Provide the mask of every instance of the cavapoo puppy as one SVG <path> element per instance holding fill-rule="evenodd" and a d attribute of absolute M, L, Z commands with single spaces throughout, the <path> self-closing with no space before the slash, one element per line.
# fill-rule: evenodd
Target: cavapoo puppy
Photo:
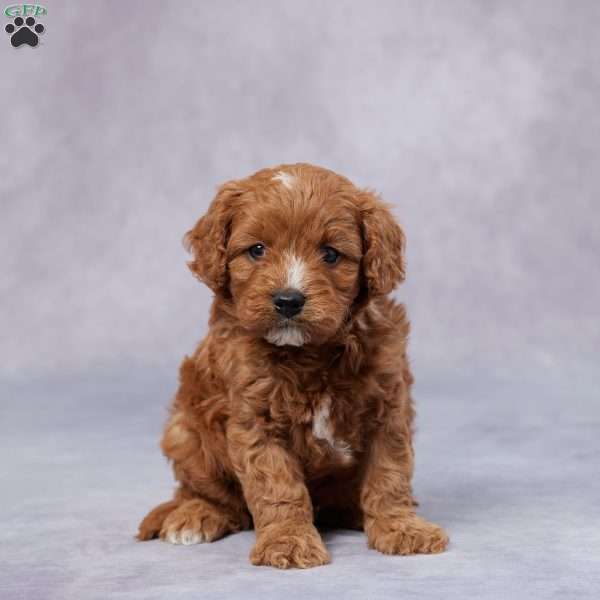
<path fill-rule="evenodd" d="M 184 237 L 193 257 L 189 269 L 214 292 L 209 331 L 192 356 L 186 357 L 180 369 L 180 383 L 162 439 L 162 450 L 172 463 L 178 486 L 173 499 L 154 508 L 140 524 L 138 538 L 144 541 L 156 537 L 175 544 L 210 542 L 236 531 L 255 527 L 257 539 L 249 558 L 254 565 L 306 568 L 326 564 L 331 559 L 314 523 L 365 530 L 369 546 L 386 554 L 436 553 L 444 550 L 449 539 L 441 528 L 415 514 L 411 483 L 413 469 L 411 376 L 406 351 L 409 324 L 404 307 L 386 296 L 404 279 L 404 234 L 387 208 L 373 193 L 356 188 L 350 181 L 328 170 L 302 163 L 262 170 L 247 178 L 222 184 L 206 215 Z"/>

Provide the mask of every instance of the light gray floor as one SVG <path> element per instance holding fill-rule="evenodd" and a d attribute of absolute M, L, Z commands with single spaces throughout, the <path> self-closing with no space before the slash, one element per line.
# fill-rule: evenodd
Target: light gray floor
<path fill-rule="evenodd" d="M 327 567 L 306 571 L 280 572 L 274 569 L 252 567 L 246 560 L 253 541 L 253 532 L 235 535 L 213 544 L 180 548 L 158 541 L 138 543 L 132 537 L 145 511 L 168 497 L 172 486 L 170 472 L 156 445 L 175 377 L 138 373 L 86 380 L 43 381 L 4 388 L 1 410 L 0 465 L 2 480 L 0 542 L 0 597 L 4 600 L 20 598 L 289 598 L 465 598 L 597 598 L 600 591 L 600 412 L 596 398 L 550 386 L 474 384 L 417 388 L 419 406 L 416 489 L 422 514 L 446 526 L 452 539 L 449 551 L 439 556 L 387 557 L 367 549 L 363 535 L 345 530 L 324 533 L 334 562 Z"/>

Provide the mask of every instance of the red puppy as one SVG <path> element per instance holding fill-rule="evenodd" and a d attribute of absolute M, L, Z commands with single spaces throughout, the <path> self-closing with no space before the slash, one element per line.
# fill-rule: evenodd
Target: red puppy
<path fill-rule="evenodd" d="M 193 273 L 214 291 L 209 332 L 192 356 L 185 359 L 180 369 L 180 384 L 162 440 L 162 450 L 172 462 L 178 486 L 174 499 L 155 508 L 141 523 L 138 537 L 143 541 L 158 536 L 169 542 L 187 544 L 213 541 L 227 534 L 254 526 L 257 539 L 250 557 L 252 564 L 303 568 L 326 564 L 330 558 L 314 522 L 364 529 L 369 546 L 387 554 L 440 553 L 449 541 L 441 528 L 415 515 L 411 484 L 413 469 L 411 375 L 405 351 L 409 326 L 404 307 L 386 297 L 404 277 L 404 235 L 384 204 L 372 193 L 356 188 L 350 181 L 330 171 L 303 163 L 262 170 L 250 177 L 223 184 L 207 213 L 184 238 L 194 257 L 189 265 Z"/>

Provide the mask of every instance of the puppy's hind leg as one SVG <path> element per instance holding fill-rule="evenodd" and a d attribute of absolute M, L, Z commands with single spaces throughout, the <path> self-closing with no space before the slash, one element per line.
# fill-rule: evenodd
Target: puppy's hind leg
<path fill-rule="evenodd" d="M 185 488 L 180 488 L 173 500 L 160 504 L 148 513 L 140 524 L 137 539 L 141 541 L 146 541 L 159 537 L 163 540 L 175 544 L 189 545 L 197 543 L 214 541 L 230 533 L 250 528 L 252 524 L 250 516 L 240 502 L 232 497 L 232 501 L 226 505 L 222 505 L 193 493 Z"/>
<path fill-rule="evenodd" d="M 181 484 L 173 501 L 159 505 L 144 519 L 140 527 L 139 539 L 149 539 L 157 537 L 174 544 L 191 544 L 214 541 L 229 533 L 249 528 L 251 521 L 241 489 L 231 472 L 226 451 L 224 434 L 220 436 L 206 427 L 202 434 L 190 426 L 186 416 L 180 409 L 174 409 L 166 427 L 161 445 L 163 452 L 172 462 L 175 479 Z"/>
<path fill-rule="evenodd" d="M 183 500 L 177 498 L 160 504 L 150 511 L 142 521 L 139 526 L 137 537 L 138 540 L 145 541 L 158 537 L 164 522 L 167 517 L 182 504 Z"/>
<path fill-rule="evenodd" d="M 160 538 L 170 543 L 188 545 L 218 540 L 228 534 L 248 528 L 250 519 L 244 519 L 242 514 L 237 511 L 228 509 L 201 497 L 197 497 L 183 502 L 164 519 L 160 533 Z"/>

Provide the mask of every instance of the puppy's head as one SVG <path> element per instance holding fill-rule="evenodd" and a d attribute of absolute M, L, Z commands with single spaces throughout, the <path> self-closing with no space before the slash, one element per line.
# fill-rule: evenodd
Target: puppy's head
<path fill-rule="evenodd" d="M 185 244 L 194 256 L 189 265 L 193 273 L 211 288 L 245 330 L 276 345 L 321 344 L 335 336 L 353 313 L 353 309 L 373 297 L 389 293 L 404 277 L 404 235 L 385 205 L 371 192 L 358 189 L 346 179 L 328 170 L 304 164 L 262 170 L 246 179 L 228 182 L 220 188 L 207 213 L 185 237 Z"/>

